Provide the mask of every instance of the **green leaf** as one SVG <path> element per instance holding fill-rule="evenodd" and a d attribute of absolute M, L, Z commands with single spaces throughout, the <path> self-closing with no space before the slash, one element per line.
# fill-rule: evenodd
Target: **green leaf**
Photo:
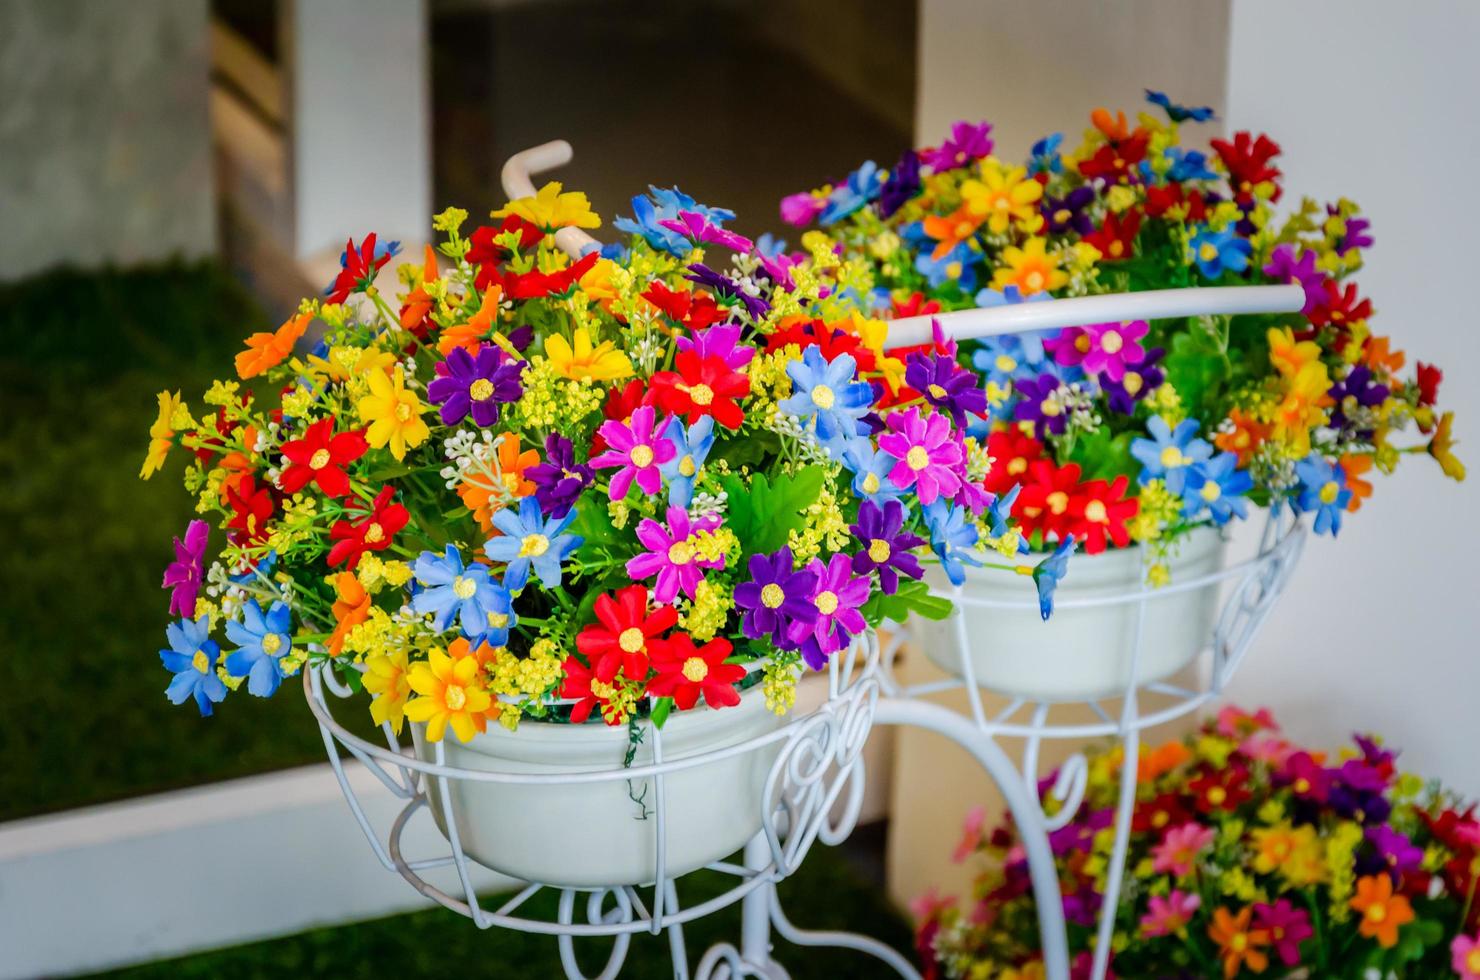
<path fill-rule="evenodd" d="M 1167 379 L 1175 388 L 1190 413 L 1202 418 L 1206 403 L 1226 374 L 1225 362 L 1213 339 L 1204 331 L 1195 329 L 1173 333 L 1165 364 Z"/>
<path fill-rule="evenodd" d="M 778 475 L 774 484 L 762 473 L 752 475 L 748 488 L 740 476 L 733 474 L 725 476 L 722 483 L 727 495 L 727 523 L 737 536 L 744 550 L 742 557 L 775 551 L 787 543 L 790 532 L 804 527 L 805 519 L 800 511 L 816 501 L 826 477 L 826 470 L 823 466 L 814 465 L 805 467 L 792 476 Z"/>
<path fill-rule="evenodd" d="M 659 728 L 663 726 L 671 711 L 674 705 L 673 698 L 669 697 L 661 697 L 655 701 L 651 713 L 651 719 L 654 725 Z"/>
<path fill-rule="evenodd" d="M 606 508 L 594 503 L 588 503 L 576 508 L 576 517 L 568 531 L 584 538 L 583 547 L 601 547 L 610 545 L 618 541 L 618 533 Z"/>
<path fill-rule="evenodd" d="M 898 590 L 892 596 L 878 591 L 862 607 L 862 613 L 869 624 L 875 627 L 886 619 L 903 623 L 912 612 L 930 620 L 942 620 L 948 617 L 955 607 L 950 600 L 930 593 L 928 585 L 922 580 L 901 580 Z"/>
<path fill-rule="evenodd" d="M 1112 437 L 1107 428 L 1100 428 L 1077 436 L 1067 461 L 1076 463 L 1081 467 L 1083 480 L 1112 480 L 1122 475 L 1133 480 L 1139 473 L 1140 465 L 1131 454 L 1132 433 L 1124 432 Z"/>

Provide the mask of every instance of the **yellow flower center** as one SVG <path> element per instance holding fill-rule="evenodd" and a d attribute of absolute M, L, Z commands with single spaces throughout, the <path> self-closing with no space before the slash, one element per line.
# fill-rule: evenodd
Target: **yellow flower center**
<path fill-rule="evenodd" d="M 1030 292 L 1036 292 L 1042 289 L 1044 284 L 1045 279 L 1043 273 L 1035 270 L 1027 276 L 1025 282 Z"/>
<path fill-rule="evenodd" d="M 834 592 L 825 590 L 817 595 L 814 602 L 819 612 L 823 615 L 832 615 L 836 610 L 839 603 L 838 597 Z"/>
<path fill-rule="evenodd" d="M 1221 487 L 1216 481 L 1208 480 L 1201 488 L 1200 495 L 1203 500 L 1209 503 L 1217 501 L 1221 495 Z"/>
<path fill-rule="evenodd" d="M 836 396 L 832 389 L 826 385 L 819 384 L 811 390 L 811 399 L 816 407 L 823 410 L 828 410 L 835 404 Z"/>
<path fill-rule="evenodd" d="M 1127 394 L 1133 396 L 1139 392 L 1143 386 L 1144 381 L 1141 375 L 1135 372 L 1127 372 L 1122 379 L 1122 386 Z"/>
<path fill-rule="evenodd" d="M 645 637 L 641 629 L 634 627 L 629 627 L 621 632 L 618 639 L 618 645 L 626 653 L 637 653 L 645 648 Z"/>
<path fill-rule="evenodd" d="M 452 711 L 459 711 L 466 705 L 467 697 L 465 690 L 460 685 L 449 685 L 445 688 L 444 699 L 445 706 Z"/>
<path fill-rule="evenodd" d="M 1185 462 L 1185 458 L 1179 448 L 1175 446 L 1169 446 L 1162 451 L 1160 456 L 1160 460 L 1163 466 L 1168 469 L 1183 466 Z"/>
<path fill-rule="evenodd" d="M 1117 239 L 1112 242 L 1108 245 L 1110 256 L 1119 258 L 1124 252 L 1124 243 Z"/>
<path fill-rule="evenodd" d="M 1304 794 L 1310 792 L 1311 785 L 1308 779 L 1301 777 L 1294 782 L 1294 787 L 1299 794 Z"/>
<path fill-rule="evenodd" d="M 871 540 L 868 549 L 869 558 L 876 563 L 882 563 L 887 561 L 891 557 L 892 551 L 890 543 L 886 540 L 876 538 Z"/>
<path fill-rule="evenodd" d="M 1062 514 L 1067 509 L 1068 495 L 1063 491 L 1054 491 L 1045 498 L 1051 512 L 1055 514 Z"/>
<path fill-rule="evenodd" d="M 1007 472 L 1011 475 L 1017 475 L 1025 472 L 1028 467 L 1028 458 L 1019 456 L 1014 458 L 1007 463 Z"/>
<path fill-rule="evenodd" d="M 1057 400 L 1050 398 L 1041 403 L 1040 410 L 1045 417 L 1055 417 L 1061 414 L 1062 407 Z"/>
<path fill-rule="evenodd" d="M 372 522 L 367 528 L 364 535 L 364 541 L 371 544 L 381 542 L 384 538 L 384 528 L 377 522 Z"/>
<path fill-rule="evenodd" d="M 412 417 L 413 413 L 410 405 L 404 401 L 398 403 L 394 413 L 397 420 L 403 422 L 409 421 Z"/>
<path fill-rule="evenodd" d="M 328 465 L 331 459 L 331 455 L 327 449 L 318 449 L 312 456 L 308 464 L 312 470 L 319 470 Z"/>
<path fill-rule="evenodd" d="M 1223 804 L 1227 798 L 1227 792 L 1222 786 L 1214 786 L 1207 791 L 1207 801 L 1214 806 L 1219 806 Z"/>
<path fill-rule="evenodd" d="M 878 476 L 872 472 L 868 472 L 864 477 L 862 484 L 864 492 L 868 494 L 875 494 L 879 489 L 881 484 Z"/>
<path fill-rule="evenodd" d="M 1103 502 L 1098 500 L 1092 500 L 1085 506 L 1085 516 L 1088 521 L 1095 523 L 1106 523 L 1108 518 L 1107 510 Z"/>
<path fill-rule="evenodd" d="M 509 618 L 507 614 L 499 612 L 490 612 L 487 616 L 488 624 L 491 628 L 498 629 L 505 627 L 509 623 Z"/>
<path fill-rule="evenodd" d="M 937 400 L 943 400 L 948 396 L 948 392 L 940 385 L 932 383 L 928 388 L 930 395 Z"/>
<path fill-rule="evenodd" d="M 1385 904 L 1373 904 L 1368 907 L 1365 913 L 1366 919 L 1373 923 L 1382 923 L 1387 917 L 1387 910 Z"/>
<path fill-rule="evenodd" d="M 709 672 L 709 667 L 706 661 L 697 656 L 685 659 L 682 670 L 683 676 L 691 682 L 698 683 L 704 680 Z"/>
<path fill-rule="evenodd" d="M 545 554 L 549 547 L 549 540 L 544 534 L 534 533 L 525 536 L 522 540 L 519 552 L 519 557 L 537 558 Z"/>
<path fill-rule="evenodd" d="M 1480 974 L 1480 947 L 1477 947 L 1468 954 L 1465 960 L 1466 969 L 1472 973 Z"/>
<path fill-rule="evenodd" d="M 1211 243 L 1204 242 L 1199 249 L 1199 258 L 1206 263 L 1217 259 L 1219 253 L 1217 247 Z"/>
<path fill-rule="evenodd" d="M 280 634 L 270 633 L 263 637 L 261 644 L 261 648 L 266 655 L 271 656 L 275 655 L 282 647 L 282 640 Z"/>
<path fill-rule="evenodd" d="M 1066 208 L 1061 208 L 1054 213 L 1054 220 L 1056 224 L 1066 224 L 1073 216 L 1072 211 Z"/>
<path fill-rule="evenodd" d="M 967 237 L 974 231 L 974 227 L 973 223 L 967 220 L 962 220 L 956 224 L 954 233 L 956 238 L 963 239 Z"/>
<path fill-rule="evenodd" d="M 1113 354 L 1118 353 L 1123 347 L 1123 339 L 1117 331 L 1111 330 L 1101 335 L 1100 346 L 1106 353 Z"/>
<path fill-rule="evenodd" d="M 485 401 L 492 397 L 494 391 L 494 387 L 491 381 L 485 378 L 477 378 L 469 388 L 469 394 L 471 398 L 476 401 Z"/>
<path fill-rule="evenodd" d="M 1000 354 L 996 359 L 995 364 L 998 371 L 1004 373 L 1009 373 L 1015 370 L 1017 366 L 1017 361 L 1013 358 L 1004 354 Z"/>
<path fill-rule="evenodd" d="M 203 650 L 198 649 L 195 653 L 192 659 L 192 667 L 201 674 L 208 674 L 211 664 L 210 660 Z"/>
<path fill-rule="evenodd" d="M 925 448 L 921 446 L 914 446 L 907 452 L 906 461 L 910 469 L 918 472 L 929 466 L 930 462 L 929 454 Z"/>
<path fill-rule="evenodd" d="M 1328 505 L 1333 504 L 1338 498 L 1340 491 L 1339 485 L 1334 481 L 1329 481 L 1322 486 L 1319 493 L 1319 497 L 1322 503 Z"/>
<path fill-rule="evenodd" d="M 1088 353 L 1091 343 L 1090 337 L 1086 334 L 1081 334 L 1075 338 L 1074 344 L 1075 348 L 1080 354 Z"/>
<path fill-rule="evenodd" d="M 1241 953 L 1245 951 L 1248 945 L 1248 937 L 1243 933 L 1238 933 L 1233 936 L 1230 941 L 1230 949 L 1236 952 Z"/>
<path fill-rule="evenodd" d="M 700 383 L 689 388 L 689 395 L 694 404 L 700 406 L 706 406 L 711 404 L 714 399 L 714 393 L 711 387 L 706 384 Z"/>
<path fill-rule="evenodd" d="M 462 576 L 458 576 L 453 579 L 452 589 L 456 597 L 462 600 L 471 599 L 475 594 L 477 589 L 477 585 L 476 581 L 470 578 Z"/>
<path fill-rule="evenodd" d="M 645 468 L 651 465 L 655 457 L 653 449 L 648 444 L 638 444 L 631 449 L 629 456 L 631 463 L 638 468 Z"/>
<path fill-rule="evenodd" d="M 999 195 L 994 199 L 993 206 L 996 210 L 1003 211 L 1009 210 L 1011 206 L 1011 202 L 1007 195 Z"/>
<path fill-rule="evenodd" d="M 697 470 L 695 462 L 691 455 L 685 455 L 679 462 L 678 470 L 681 476 L 688 477 L 694 476 Z"/>
<path fill-rule="evenodd" d="M 686 539 L 672 543 L 668 551 L 668 560 L 675 565 L 686 565 L 694 560 L 695 554 L 692 544 Z"/>
<path fill-rule="evenodd" d="M 779 608 L 785 600 L 785 594 L 782 588 L 776 583 L 770 583 L 762 588 L 761 599 L 762 603 L 766 608 L 773 609 Z"/>

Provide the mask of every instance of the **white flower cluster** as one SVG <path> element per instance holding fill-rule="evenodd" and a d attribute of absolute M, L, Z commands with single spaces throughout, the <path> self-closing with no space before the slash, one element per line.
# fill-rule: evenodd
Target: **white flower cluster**
<path fill-rule="evenodd" d="M 495 455 L 498 443 L 504 437 L 483 429 L 480 435 L 470 430 L 462 429 L 444 441 L 444 456 L 452 464 L 442 468 L 439 473 L 448 489 L 454 489 L 464 480 L 470 471 L 477 473 L 489 473 L 489 462 Z"/>

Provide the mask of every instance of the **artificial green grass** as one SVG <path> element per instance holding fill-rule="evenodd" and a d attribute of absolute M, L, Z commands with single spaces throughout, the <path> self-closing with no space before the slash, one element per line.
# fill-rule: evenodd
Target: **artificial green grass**
<path fill-rule="evenodd" d="M 365 978 L 438 976 L 543 978 L 562 976 L 555 938 L 499 929 L 477 930 L 468 919 L 439 908 L 347 926 L 318 929 L 286 938 L 140 966 L 106 975 L 131 980 L 158 978 L 208 978 L 306 977 Z M 875 937 L 910 956 L 910 929 L 879 891 L 856 875 L 835 851 L 816 846 L 796 874 L 778 887 L 781 901 L 792 921 L 807 929 L 846 929 Z M 855 951 L 796 947 L 777 938 L 774 956 L 795 980 L 898 977 L 880 961 Z M 740 913 L 738 904 L 684 927 L 691 970 L 712 942 L 739 942 Z M 667 936 L 635 935 L 621 977 L 634 979 L 672 977 Z M 680 899 L 689 906 L 728 888 L 734 878 L 702 871 L 680 882 Z M 587 976 L 601 969 L 611 940 L 577 940 L 576 953 Z M 554 893 L 540 893 L 528 906 L 553 919 Z"/>
<path fill-rule="evenodd" d="M 0 515 L 6 553 L 0 576 L 0 820 L 308 762 L 322 757 L 322 746 L 296 686 L 288 685 L 269 703 L 238 694 L 218 707 L 215 718 L 200 719 L 192 705 L 172 707 L 162 694 L 170 678 L 159 662 L 169 603 L 159 579 L 172 554 L 171 542 L 192 516 L 192 500 L 178 483 L 185 455 L 177 449 L 164 470 L 146 484 L 137 478 L 160 388 L 179 389 L 194 409 L 212 377 L 226 376 L 247 332 L 275 327 L 227 274 L 211 264 L 173 265 L 133 271 L 59 272 L 0 288 Z"/>

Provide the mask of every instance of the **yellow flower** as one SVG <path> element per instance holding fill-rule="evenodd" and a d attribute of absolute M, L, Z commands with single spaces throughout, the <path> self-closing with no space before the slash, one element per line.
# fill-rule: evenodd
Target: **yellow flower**
<path fill-rule="evenodd" d="M 1291 327 L 1269 329 L 1267 333 L 1270 362 L 1284 377 L 1294 379 L 1304 367 L 1319 360 L 1320 348 L 1314 341 L 1295 341 Z"/>
<path fill-rule="evenodd" d="M 177 411 L 183 407 L 179 392 L 171 393 L 166 390 L 157 394 L 158 406 L 158 416 L 149 429 L 150 441 L 146 456 L 139 474 L 140 478 L 147 480 L 162 467 L 171 447 L 174 434 L 173 419 Z"/>
<path fill-rule="evenodd" d="M 393 378 L 380 371 L 372 371 L 367 378 L 371 394 L 359 400 L 356 407 L 361 420 L 369 424 L 366 434 L 367 443 L 376 448 L 389 447 L 392 454 L 398 461 L 403 460 L 408 449 L 419 445 L 429 437 L 430 431 L 421 418 L 423 407 L 416 394 L 404 387 L 403 369 L 397 366 Z"/>
<path fill-rule="evenodd" d="M 991 232 L 1003 235 L 1014 220 L 1026 232 L 1035 233 L 1042 227 L 1043 219 L 1037 206 L 1044 189 L 1036 180 L 1029 179 L 1025 167 L 1006 168 L 993 157 L 981 162 L 981 180 L 969 179 L 962 183 L 960 191 L 966 209 L 970 215 L 986 222 Z"/>
<path fill-rule="evenodd" d="M 613 341 L 603 341 L 594 347 L 587 329 L 581 326 L 574 331 L 574 345 L 558 334 L 545 337 L 544 350 L 550 365 L 557 374 L 569 379 L 583 382 L 619 380 L 633 375 L 633 366 L 625 353 L 617 349 Z"/>
<path fill-rule="evenodd" d="M 1285 445 L 1287 454 L 1294 458 L 1302 458 L 1310 453 L 1310 433 L 1312 428 L 1322 425 L 1327 421 L 1325 406 L 1332 402 L 1328 394 L 1330 383 L 1326 366 L 1318 361 L 1302 365 L 1297 374 L 1289 378 L 1284 398 L 1274 410 L 1271 433 L 1273 438 Z"/>
<path fill-rule="evenodd" d="M 1003 251 L 1001 257 L 1005 265 L 995 270 L 991 286 L 995 289 L 1003 289 L 1009 285 L 1016 285 L 1022 295 L 1029 296 L 1043 291 L 1061 288 L 1068 280 L 1068 275 L 1059 268 L 1061 256 L 1047 253 L 1047 241 L 1039 236 L 1028 240 L 1023 247 L 1010 246 Z"/>
<path fill-rule="evenodd" d="M 548 232 L 557 228 L 572 227 L 591 229 L 599 227 L 601 223 L 599 217 L 592 211 L 586 194 L 582 192 L 562 192 L 563 184 L 553 181 L 546 184 L 532 197 L 525 197 L 510 202 L 503 208 L 493 212 L 491 217 L 500 218 L 515 214 Z"/>
<path fill-rule="evenodd" d="M 1463 481 L 1466 474 L 1465 467 L 1452 450 L 1456 442 L 1452 436 L 1453 412 L 1445 412 L 1440 418 L 1433 437 L 1428 446 L 1428 451 L 1440 464 L 1444 474 L 1457 481 Z"/>
<path fill-rule="evenodd" d="M 406 649 L 398 649 L 387 653 L 373 655 L 366 659 L 363 680 L 364 688 L 374 696 L 370 708 L 372 719 L 379 725 L 389 724 L 399 734 L 403 726 L 406 702 L 410 692 Z"/>
<path fill-rule="evenodd" d="M 1256 829 L 1250 833 L 1256 850 L 1253 864 L 1254 870 L 1262 874 L 1269 874 L 1277 871 L 1295 888 L 1321 883 L 1325 877 L 1324 849 L 1313 828 L 1307 824 L 1294 829 L 1286 820 L 1272 827 Z"/>
<path fill-rule="evenodd" d="M 415 722 L 426 722 L 426 738 L 433 742 L 441 741 L 449 724 L 460 741 L 468 742 L 480 728 L 479 719 L 487 713 L 492 703 L 490 693 L 474 685 L 480 665 L 477 657 L 465 656 L 454 660 L 441 650 L 434 648 L 429 653 L 429 661 L 416 663 L 410 667 L 408 678 L 409 688 L 419 696 L 407 703 L 404 710 L 405 716 Z"/>

